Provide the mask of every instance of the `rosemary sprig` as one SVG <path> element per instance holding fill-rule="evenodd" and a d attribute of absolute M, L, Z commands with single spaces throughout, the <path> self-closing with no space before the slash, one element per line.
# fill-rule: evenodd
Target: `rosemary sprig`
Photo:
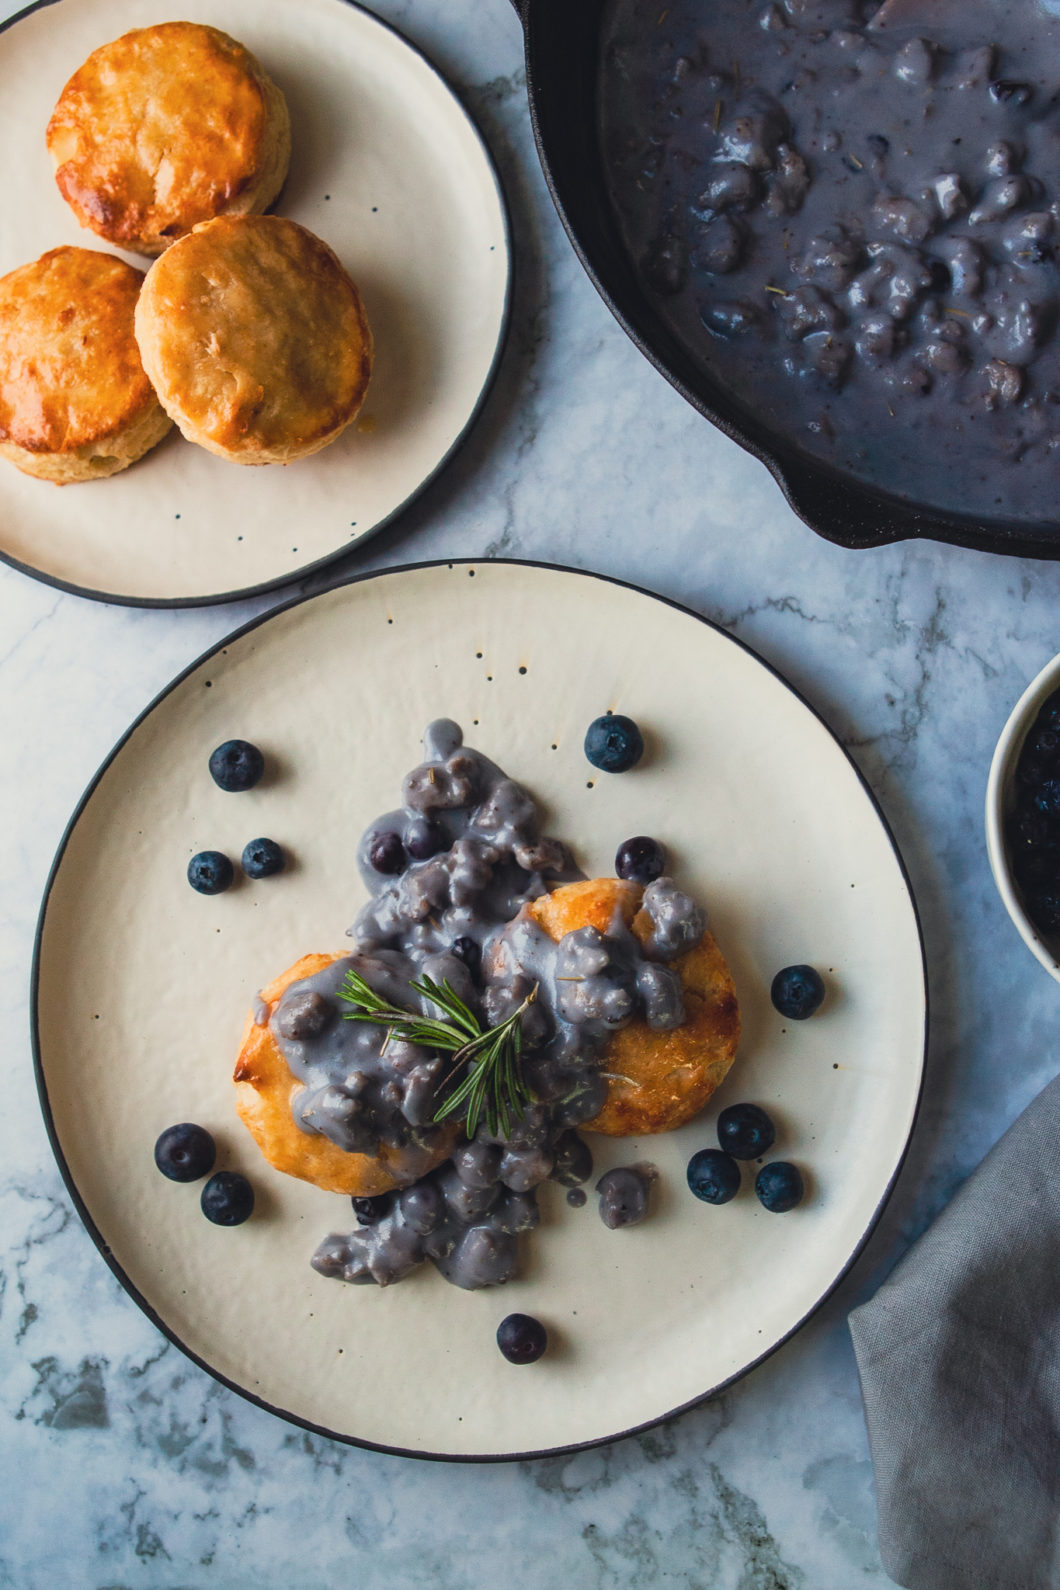
<path fill-rule="evenodd" d="M 445 979 L 440 986 L 426 975 L 410 982 L 410 988 L 443 1011 L 448 1019 L 436 1019 L 389 1003 L 372 989 L 362 976 L 350 969 L 338 996 L 356 1008 L 344 1013 L 344 1019 L 386 1026 L 390 1037 L 453 1054 L 453 1063 L 443 1085 L 457 1083 L 443 1099 L 433 1118 L 437 1124 L 464 1109 L 466 1134 L 472 1138 L 483 1116 L 491 1134 L 509 1137 L 513 1123 L 520 1119 L 533 1098 L 521 1075 L 522 1017 L 537 997 L 537 984 L 516 1011 L 503 1022 L 484 1031 L 476 1016 Z"/>

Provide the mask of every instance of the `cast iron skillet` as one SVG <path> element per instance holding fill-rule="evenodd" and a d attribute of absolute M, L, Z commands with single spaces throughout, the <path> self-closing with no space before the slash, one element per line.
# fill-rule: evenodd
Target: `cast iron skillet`
<path fill-rule="evenodd" d="M 851 548 L 872 547 L 904 539 L 927 538 L 988 551 L 1060 559 L 1060 522 L 1031 523 L 947 512 L 924 507 L 861 482 L 801 453 L 742 406 L 694 360 L 653 310 L 624 247 L 609 204 L 597 127 L 597 80 L 603 0 L 511 0 L 523 25 L 531 118 L 545 176 L 562 221 L 581 260 L 605 302 L 639 348 L 682 395 L 718 427 L 767 466 L 795 512 L 819 535 Z"/>

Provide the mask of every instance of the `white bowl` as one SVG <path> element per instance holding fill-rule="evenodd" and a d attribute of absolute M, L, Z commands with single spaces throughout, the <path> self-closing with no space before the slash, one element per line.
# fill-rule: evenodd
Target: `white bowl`
<path fill-rule="evenodd" d="M 1014 804 L 1013 788 L 1016 765 L 1026 738 L 1046 700 L 1060 688 L 1060 658 L 1059 654 L 1047 664 L 1025 690 L 1013 710 L 1000 736 L 993 757 L 987 786 L 985 812 L 987 848 L 992 872 L 1005 907 L 1027 946 L 1055 980 L 1060 981 L 1060 934 L 1045 940 L 1028 916 L 1012 872 L 1004 829 L 1005 819 Z"/>

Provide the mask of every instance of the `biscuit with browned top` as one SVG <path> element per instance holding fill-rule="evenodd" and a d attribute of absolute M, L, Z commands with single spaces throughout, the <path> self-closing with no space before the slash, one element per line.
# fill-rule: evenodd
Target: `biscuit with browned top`
<path fill-rule="evenodd" d="M 245 46 L 215 28 L 188 22 L 171 22 L 132 31 L 95 50 L 67 82 L 54 109 L 46 134 L 59 188 L 81 224 L 115 245 L 154 256 L 200 223 L 223 214 L 262 213 L 277 196 L 285 178 L 290 156 L 290 124 L 285 98 Z"/>
<path fill-rule="evenodd" d="M 62 484 L 106 477 L 127 467 L 162 439 L 172 427 L 145 374 L 133 332 L 134 309 L 143 274 L 109 253 L 62 246 L 0 278 L 0 454 L 28 474 Z"/>
<path fill-rule="evenodd" d="M 243 464 L 286 463 L 313 453 L 334 440 L 355 417 L 365 397 L 372 366 L 372 336 L 357 288 L 331 249 L 311 232 L 291 220 L 272 216 L 223 217 L 199 226 L 155 261 L 148 272 L 136 310 L 135 329 L 144 365 L 162 404 L 187 438 L 224 458 Z"/>
<path fill-rule="evenodd" d="M 332 1191 L 358 1196 L 374 1196 L 411 1183 L 443 1162 L 450 1155 L 459 1131 L 454 1127 L 441 1132 L 434 1150 L 380 1146 L 377 1156 L 347 1152 L 324 1136 L 306 1132 L 295 1123 L 291 1101 L 305 1086 L 291 1071 L 269 1025 L 259 1023 L 251 1013 L 247 1019 L 233 1076 L 237 1094 L 237 1111 L 267 1161 L 276 1169 Z M 260 997 L 271 1018 L 286 988 L 318 973 L 343 955 L 318 953 L 306 955 L 261 991 Z"/>
<path fill-rule="evenodd" d="M 733 981 L 724 957 L 708 931 L 699 944 L 668 963 L 679 973 L 683 986 L 686 1020 L 682 1026 L 663 1031 L 652 1030 L 641 1016 L 609 1036 L 601 1064 L 609 1076 L 607 1099 L 601 1111 L 579 1129 L 618 1137 L 648 1135 L 676 1129 L 694 1118 L 704 1107 L 733 1064 L 740 1033 L 739 1010 Z M 608 877 L 563 886 L 528 905 L 528 912 L 554 941 L 586 925 L 605 933 L 618 917 L 643 944 L 651 934 L 651 920 L 641 908 L 641 886 Z"/>

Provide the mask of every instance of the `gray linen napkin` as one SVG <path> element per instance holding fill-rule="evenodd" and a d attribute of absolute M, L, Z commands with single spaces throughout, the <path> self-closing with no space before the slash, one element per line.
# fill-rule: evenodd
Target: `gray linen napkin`
<path fill-rule="evenodd" d="M 859 1368 L 877 1487 L 881 1554 L 887 1573 L 906 1590 L 1060 1590 L 1060 1076 L 1027 1107 L 872 1299 L 851 1313 L 850 1326 Z"/>

